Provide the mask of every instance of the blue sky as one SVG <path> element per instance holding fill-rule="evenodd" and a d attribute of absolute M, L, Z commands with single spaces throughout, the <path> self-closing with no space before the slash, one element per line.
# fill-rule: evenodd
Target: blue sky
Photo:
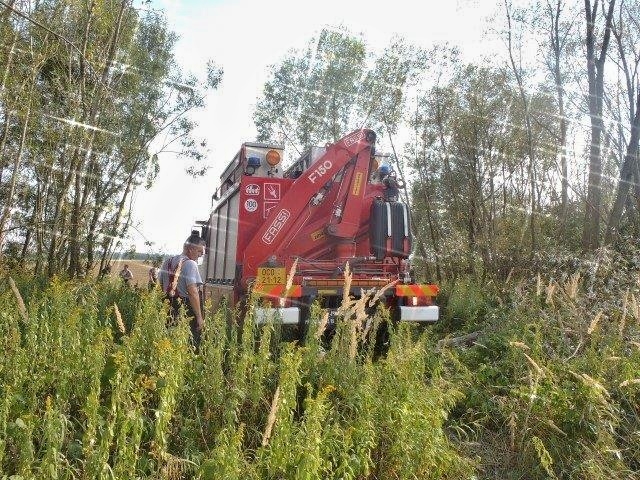
<path fill-rule="evenodd" d="M 471 56 L 482 53 L 480 41 L 487 24 L 483 21 L 495 2 L 466 0 L 450 1 L 435 1 L 395 0 L 391 2 L 328 0 L 321 2 L 302 2 L 294 0 L 238 0 L 234 1 L 172 0 L 156 0 L 156 5 L 165 9 L 171 27 L 180 37 L 176 50 L 176 58 L 185 70 L 202 74 L 209 58 L 225 70 L 221 86 L 207 98 L 207 108 L 196 117 L 200 125 L 198 135 L 206 138 L 211 151 L 208 162 L 212 167 L 206 176 L 195 180 L 184 174 L 184 164 L 167 153 L 160 156 L 160 175 L 151 190 L 140 189 L 135 193 L 134 214 L 136 229 L 132 230 L 131 238 L 138 251 L 146 251 L 145 240 L 155 242 L 152 251 L 177 252 L 196 220 L 207 218 L 211 207 L 211 195 L 217 187 L 217 180 L 222 170 L 235 154 L 242 142 L 254 140 L 256 134 L 252 119 L 256 101 L 268 76 L 269 66 L 275 64 L 292 48 L 301 48 L 322 28 L 344 26 L 354 33 L 361 33 L 371 50 L 383 49 L 393 35 L 399 35 L 416 44 L 426 47 L 445 41 L 458 45 Z"/>

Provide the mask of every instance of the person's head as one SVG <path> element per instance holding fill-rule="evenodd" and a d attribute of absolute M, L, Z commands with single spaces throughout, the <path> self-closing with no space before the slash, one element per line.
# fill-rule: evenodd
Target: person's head
<path fill-rule="evenodd" d="M 124 267 L 125 270 L 128 270 L 129 269 L 129 265 L 127 264 L 125 264 Z"/>
<path fill-rule="evenodd" d="M 190 259 L 195 261 L 205 253 L 205 240 L 196 234 L 191 234 L 187 239 L 184 244 L 183 249 L 183 254 L 187 256 Z"/>

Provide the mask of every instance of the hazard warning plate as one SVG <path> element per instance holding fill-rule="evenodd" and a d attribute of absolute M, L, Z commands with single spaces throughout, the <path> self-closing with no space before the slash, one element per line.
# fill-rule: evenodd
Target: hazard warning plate
<path fill-rule="evenodd" d="M 286 273 L 284 267 L 258 267 L 256 282 L 263 285 L 277 285 L 286 283 Z"/>

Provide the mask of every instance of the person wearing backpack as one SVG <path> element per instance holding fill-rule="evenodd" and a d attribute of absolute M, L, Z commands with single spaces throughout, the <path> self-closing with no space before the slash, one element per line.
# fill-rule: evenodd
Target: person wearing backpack
<path fill-rule="evenodd" d="M 169 258 L 165 260 L 160 270 L 159 281 L 170 308 L 170 318 L 168 325 L 175 325 L 179 317 L 180 308 L 184 307 L 185 314 L 190 318 L 190 325 L 194 346 L 199 347 L 201 333 L 204 326 L 200 289 L 203 283 L 198 268 L 198 261 L 204 254 L 206 241 L 196 234 L 191 234 L 184 243 L 182 253 Z"/>

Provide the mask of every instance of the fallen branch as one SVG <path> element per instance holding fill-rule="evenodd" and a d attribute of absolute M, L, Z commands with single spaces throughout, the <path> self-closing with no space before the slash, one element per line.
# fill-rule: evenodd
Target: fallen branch
<path fill-rule="evenodd" d="M 8 280 L 10 287 L 16 298 L 18 309 L 21 316 L 24 322 L 27 323 L 29 319 L 26 307 L 22 297 L 13 279 L 9 276 Z"/>
<path fill-rule="evenodd" d="M 478 337 L 481 335 L 482 331 L 477 331 L 458 337 L 450 338 L 446 338 L 442 340 L 438 341 L 437 345 L 438 349 L 446 347 L 450 347 L 471 346 L 475 344 Z"/>

